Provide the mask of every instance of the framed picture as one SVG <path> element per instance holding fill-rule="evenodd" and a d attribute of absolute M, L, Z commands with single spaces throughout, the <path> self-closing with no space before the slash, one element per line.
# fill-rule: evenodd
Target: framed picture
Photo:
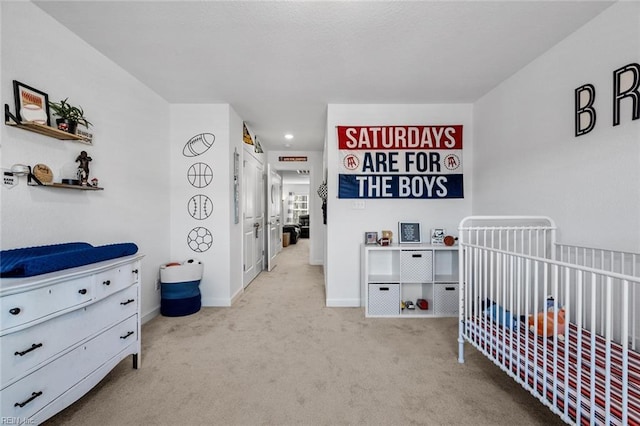
<path fill-rule="evenodd" d="M 366 232 L 365 235 L 365 244 L 376 244 L 378 239 L 378 233 L 376 232 Z"/>
<path fill-rule="evenodd" d="M 45 125 L 50 126 L 48 95 L 43 92 L 18 81 L 14 80 L 13 83 L 15 103 L 16 112 L 16 116 L 20 122 L 34 122 Z"/>
<path fill-rule="evenodd" d="M 421 236 L 420 223 L 412 222 L 399 222 L 399 244 L 408 243 L 421 243 Z"/>
<path fill-rule="evenodd" d="M 443 228 L 432 228 L 431 231 L 431 244 L 437 245 L 441 245 L 444 244 L 444 238 L 446 234 L 446 230 Z"/>

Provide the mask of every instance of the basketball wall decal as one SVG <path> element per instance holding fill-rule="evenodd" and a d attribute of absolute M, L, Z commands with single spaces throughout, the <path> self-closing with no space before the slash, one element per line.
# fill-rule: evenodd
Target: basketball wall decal
<path fill-rule="evenodd" d="M 187 176 L 189 183 L 193 186 L 197 188 L 201 188 L 205 187 L 210 184 L 213 179 L 213 172 L 210 166 L 204 163 L 196 163 L 189 167 L 187 172 Z"/>
<path fill-rule="evenodd" d="M 183 149 L 183 155 L 187 157 L 193 157 L 198 156 L 206 152 L 213 144 L 215 140 L 215 136 L 211 133 L 202 133 L 194 136 L 189 139 L 186 143 Z"/>

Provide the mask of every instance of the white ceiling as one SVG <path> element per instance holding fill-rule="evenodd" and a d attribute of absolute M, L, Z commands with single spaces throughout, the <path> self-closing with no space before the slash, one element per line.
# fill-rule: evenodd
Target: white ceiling
<path fill-rule="evenodd" d="M 283 183 L 288 184 L 310 184 L 310 178 L 309 174 L 302 174 L 297 171 L 293 170 L 280 170 L 277 172 L 281 175 Z"/>
<path fill-rule="evenodd" d="M 110 1 L 33 1 L 42 9 L 171 103 L 229 103 L 255 133 L 265 149 L 286 150 L 323 150 L 326 123 L 326 106 L 330 103 L 402 104 L 423 103 L 464 103 L 473 102 L 611 5 L 613 1 L 337 1 Z M 285 147 L 285 132 L 295 135 L 290 147 Z"/>

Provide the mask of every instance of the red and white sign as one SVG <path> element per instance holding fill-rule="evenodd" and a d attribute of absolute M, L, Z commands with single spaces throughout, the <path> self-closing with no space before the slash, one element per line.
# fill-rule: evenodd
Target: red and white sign
<path fill-rule="evenodd" d="M 463 132 L 463 125 L 421 125 L 419 126 L 338 126 L 339 180 L 339 198 L 463 198 L 462 164 Z"/>

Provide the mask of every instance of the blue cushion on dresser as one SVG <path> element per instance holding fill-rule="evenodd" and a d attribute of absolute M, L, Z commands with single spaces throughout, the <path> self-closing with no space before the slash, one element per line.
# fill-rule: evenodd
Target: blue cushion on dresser
<path fill-rule="evenodd" d="M 0 252 L 0 277 L 6 278 L 13 277 L 27 277 L 85 265 L 102 261 L 135 254 L 139 249 L 135 243 L 121 243 L 105 245 L 95 247 L 85 242 L 72 242 L 68 243 L 4 250 Z"/>

